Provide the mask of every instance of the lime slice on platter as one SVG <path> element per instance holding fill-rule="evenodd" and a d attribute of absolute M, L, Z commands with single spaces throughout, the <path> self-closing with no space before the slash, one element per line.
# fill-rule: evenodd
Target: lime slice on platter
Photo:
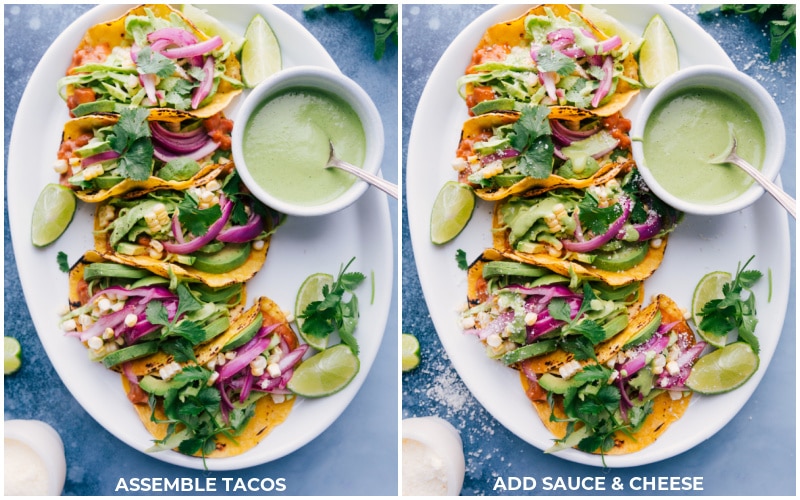
<path fill-rule="evenodd" d="M 72 190 L 63 185 L 51 183 L 46 185 L 41 192 L 33 208 L 31 227 L 31 242 L 35 247 L 44 247 L 49 245 L 59 238 L 72 221 L 76 209 L 77 199 Z"/>
<path fill-rule="evenodd" d="M 319 337 L 305 334 L 302 330 L 302 326 L 304 319 L 300 317 L 309 304 L 323 299 L 323 287 L 327 285 L 329 288 L 333 285 L 334 279 L 332 275 L 324 273 L 316 273 L 307 277 L 302 284 L 297 294 L 295 305 L 295 319 L 301 338 L 310 346 L 320 351 L 327 348 L 328 337 Z"/>
<path fill-rule="evenodd" d="M 744 342 L 735 342 L 722 348 L 706 354 L 696 361 L 689 376 L 686 381 L 686 386 L 696 392 L 702 394 L 719 394 L 728 392 L 741 386 L 757 371 L 759 364 L 759 358 L 750 345 Z"/>
<path fill-rule="evenodd" d="M 350 348 L 344 344 L 338 344 L 318 353 L 303 361 L 296 368 L 287 386 L 289 390 L 298 395 L 311 398 L 324 397 L 340 391 L 346 387 L 356 376 L 360 367 L 360 361 Z"/>
<path fill-rule="evenodd" d="M 431 213 L 430 226 L 430 237 L 432 242 L 438 245 L 446 243 L 456 237 L 464 228 L 471 218 L 475 205 L 475 195 L 470 187 L 456 181 L 447 181 L 440 190 L 434 202 Z"/>
<path fill-rule="evenodd" d="M 245 37 L 231 29 L 215 17 L 209 14 L 206 10 L 191 4 L 181 4 L 181 13 L 201 31 L 210 37 L 219 35 L 225 43 L 231 42 L 231 51 L 238 54 L 245 42 Z"/>
<path fill-rule="evenodd" d="M 703 276 L 696 286 L 693 293 L 691 310 L 692 318 L 696 327 L 697 334 L 705 341 L 715 347 L 722 347 L 726 345 L 727 341 L 727 335 L 719 335 L 701 330 L 699 326 L 703 318 L 701 314 L 704 305 L 712 300 L 723 298 L 723 286 L 727 283 L 731 283 L 732 277 L 730 273 L 722 271 L 714 271 Z"/>
<path fill-rule="evenodd" d="M 678 71 L 680 66 L 677 48 L 673 35 L 661 16 L 657 14 L 650 19 L 643 33 L 643 41 L 639 53 L 639 69 L 640 79 L 643 85 L 648 88 L 653 88 L 665 78 Z"/>
<path fill-rule="evenodd" d="M 249 88 L 253 88 L 268 77 L 282 69 L 282 57 L 279 43 L 273 31 L 265 19 L 260 14 L 256 14 L 249 23 L 245 32 L 245 40 L 241 54 L 242 76 L 244 84 Z"/>
<path fill-rule="evenodd" d="M 404 372 L 410 371 L 416 368 L 420 362 L 420 345 L 418 339 L 412 334 L 404 333 L 401 337 L 401 345 L 402 357 L 401 364 L 403 373 Z"/>
<path fill-rule="evenodd" d="M 617 19 L 607 13 L 605 9 L 589 4 L 583 4 L 581 7 L 581 13 L 601 31 L 610 37 L 615 35 L 619 36 L 623 44 L 630 43 L 630 52 L 636 54 L 639 50 L 643 42 L 643 38 L 629 29 Z"/>
<path fill-rule="evenodd" d="M 9 375 L 15 373 L 21 366 L 22 361 L 21 358 L 21 346 L 18 340 L 12 337 L 4 336 L 4 375 Z"/>

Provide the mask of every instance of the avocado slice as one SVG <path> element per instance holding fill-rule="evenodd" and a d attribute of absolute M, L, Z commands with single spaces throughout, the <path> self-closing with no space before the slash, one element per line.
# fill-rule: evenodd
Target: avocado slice
<path fill-rule="evenodd" d="M 170 389 L 178 389 L 185 385 L 185 381 L 176 381 L 175 379 L 169 380 L 164 380 L 150 375 L 146 375 L 138 382 L 141 389 L 150 394 L 158 396 L 164 396 Z"/>
<path fill-rule="evenodd" d="M 90 114 L 101 113 L 113 113 L 116 109 L 116 103 L 110 100 L 98 100 L 79 104 L 72 109 L 72 112 L 75 117 L 78 117 Z"/>
<path fill-rule="evenodd" d="M 643 343 L 650 339 L 657 330 L 661 323 L 662 316 L 660 311 L 657 310 L 655 316 L 637 333 L 624 344 L 622 348 L 624 350 L 630 349 L 630 348 Z"/>
<path fill-rule="evenodd" d="M 253 322 L 251 323 L 230 340 L 223 346 L 222 351 L 226 352 L 239 347 L 251 340 L 260 329 L 262 325 L 263 315 L 259 312 Z"/>
<path fill-rule="evenodd" d="M 623 271 L 631 268 L 642 262 L 646 256 L 649 249 L 647 241 L 626 246 L 614 252 L 601 252 L 594 254 L 594 258 L 591 264 L 600 269 L 610 271 Z"/>
<path fill-rule="evenodd" d="M 108 368 L 110 368 L 124 362 L 150 355 L 158 352 L 159 341 L 151 341 L 137 344 L 114 351 L 105 356 L 102 360 L 103 365 Z"/>
<path fill-rule="evenodd" d="M 509 352 L 502 356 L 502 361 L 507 365 L 511 365 L 517 363 L 526 359 L 546 354 L 555 351 L 557 347 L 557 343 L 556 339 L 551 339 L 549 340 L 544 340 L 529 344 Z"/>
<path fill-rule="evenodd" d="M 195 258 L 193 265 L 195 269 L 213 274 L 221 274 L 232 271 L 245 263 L 249 257 L 251 246 L 248 242 L 240 244 L 228 244 L 221 250 L 212 254 L 193 254 Z"/>
<path fill-rule="evenodd" d="M 574 378 L 564 379 L 553 374 L 545 373 L 538 378 L 539 385 L 544 389 L 549 392 L 557 394 L 565 394 L 569 389 L 581 387 L 585 382 L 582 380 Z"/>
<path fill-rule="evenodd" d="M 501 111 L 509 111 L 514 110 L 515 102 L 512 98 L 500 98 L 481 102 L 470 108 L 474 115 L 480 115 L 488 112 Z"/>
<path fill-rule="evenodd" d="M 88 281 L 99 278 L 107 277 L 120 278 L 139 279 L 150 275 L 149 271 L 132 267 L 122 264 L 107 262 L 100 262 L 87 265 L 84 269 L 84 280 Z"/>
<path fill-rule="evenodd" d="M 485 263 L 483 267 L 483 274 L 484 278 L 496 276 L 512 276 L 535 277 L 540 277 L 550 272 L 548 269 L 519 262 L 501 261 L 491 261 Z"/>

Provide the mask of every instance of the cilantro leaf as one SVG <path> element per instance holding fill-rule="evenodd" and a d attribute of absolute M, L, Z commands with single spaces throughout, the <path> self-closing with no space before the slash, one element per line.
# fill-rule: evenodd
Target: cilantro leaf
<path fill-rule="evenodd" d="M 579 219 L 584 228 L 589 230 L 596 234 L 601 234 L 605 233 L 613 222 L 621 216 L 622 212 L 622 208 L 620 204 L 614 204 L 608 207 L 599 207 L 598 201 L 595 196 L 587 191 L 584 197 L 579 204 Z"/>
<path fill-rule="evenodd" d="M 60 250 L 57 255 L 57 261 L 60 271 L 65 272 L 69 272 L 70 268 L 68 261 L 68 257 L 66 253 Z"/>
<path fill-rule="evenodd" d="M 561 76 L 566 76 L 572 74 L 576 68 L 575 60 L 554 49 L 551 45 L 546 45 L 537 52 L 537 64 L 540 71 L 547 72 L 554 72 Z"/>
<path fill-rule="evenodd" d="M 176 69 L 176 65 L 172 60 L 157 52 L 155 52 L 149 47 L 143 47 L 137 55 L 136 64 L 142 74 L 153 74 L 161 78 L 165 78 L 173 74 Z"/>
<path fill-rule="evenodd" d="M 149 111 L 145 108 L 126 108 L 120 114 L 119 120 L 112 128 L 109 138 L 109 143 L 113 150 L 120 154 L 118 161 L 118 173 L 124 177 L 134 180 L 147 180 L 151 174 L 154 148 L 150 139 L 151 134 L 148 122 Z"/>
<path fill-rule="evenodd" d="M 458 249 L 456 252 L 455 258 L 459 269 L 463 270 L 467 270 L 469 267 L 466 256 L 466 252 L 462 249 Z"/>
<path fill-rule="evenodd" d="M 337 331 L 342 342 L 349 346 L 354 354 L 358 354 L 359 349 L 354 334 L 359 316 L 357 296 L 352 292 L 367 278 L 364 274 L 359 272 L 347 272 L 348 267 L 356 259 L 353 257 L 346 265 L 341 268 L 337 278 L 330 287 L 326 285 L 322 288 L 323 299 L 310 302 L 299 316 L 304 319 L 300 330 L 305 334 L 320 338 L 324 338 Z M 349 298 L 345 300 L 345 294 L 349 294 Z"/>
<path fill-rule="evenodd" d="M 706 332 L 717 335 L 726 335 L 736 329 L 740 340 L 747 342 L 757 354 L 760 348 L 760 344 L 755 334 L 755 329 L 758 321 L 757 317 L 755 296 L 751 289 L 763 275 L 759 270 L 745 270 L 755 256 L 751 256 L 744 264 L 737 268 L 736 274 L 731 282 L 722 286 L 723 297 L 719 299 L 713 299 L 704 304 L 700 312 L 701 320 L 698 328 Z M 750 292 L 744 299 L 743 292 Z"/>
<path fill-rule="evenodd" d="M 219 205 L 213 205 L 205 209 L 199 209 L 197 201 L 191 196 L 185 196 L 178 206 L 178 218 L 182 226 L 189 232 L 197 236 L 203 235 L 207 233 L 209 227 L 221 217 L 222 213 L 221 209 Z"/>
<path fill-rule="evenodd" d="M 535 178 L 547 178 L 552 171 L 554 148 L 549 121 L 549 109 L 545 106 L 525 106 L 521 112 L 519 119 L 514 123 L 508 136 L 512 147 L 522 153 L 517 164 L 524 175 Z"/>

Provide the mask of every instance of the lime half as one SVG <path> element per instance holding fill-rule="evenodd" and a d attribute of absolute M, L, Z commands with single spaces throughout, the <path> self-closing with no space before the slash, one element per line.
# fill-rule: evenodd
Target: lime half
<path fill-rule="evenodd" d="M 337 344 L 305 360 L 295 369 L 294 373 L 287 386 L 292 392 L 301 396 L 312 398 L 327 396 L 340 391 L 350 383 L 359 371 L 360 363 L 358 358 L 349 347 L 343 344 Z"/>
<path fill-rule="evenodd" d="M 699 327 L 703 317 L 701 313 L 703 306 L 711 300 L 723 298 L 723 286 L 727 283 L 731 283 L 732 277 L 730 273 L 722 271 L 715 271 L 705 275 L 698 283 L 693 293 L 691 312 L 692 316 L 698 335 L 704 340 L 715 347 L 723 347 L 726 343 L 727 339 L 727 335 L 719 335 L 703 331 Z"/>
<path fill-rule="evenodd" d="M 623 43 L 630 43 L 630 52 L 634 54 L 639 50 L 643 42 L 643 38 L 632 31 L 625 26 L 617 19 L 607 13 L 605 9 L 600 8 L 590 4 L 583 4 L 581 7 L 581 13 L 587 18 L 601 31 L 610 37 L 615 35 L 619 36 Z"/>
<path fill-rule="evenodd" d="M 475 204 L 475 199 L 472 189 L 468 186 L 456 181 L 447 181 L 442 187 L 437 195 L 432 208 L 430 223 L 430 233 L 431 241 L 435 244 L 443 244 L 455 238 L 464 228 L 471 218 Z"/>
<path fill-rule="evenodd" d="M 327 347 L 328 337 L 323 338 L 305 334 L 301 329 L 304 319 L 300 317 L 309 304 L 313 302 L 322 300 L 324 298 L 323 291 L 323 287 L 327 285 L 330 289 L 333 283 L 334 279 L 332 275 L 324 273 L 317 273 L 311 275 L 304 280 L 297 294 L 295 305 L 295 320 L 298 327 L 301 338 L 312 347 L 318 350 L 323 350 Z"/>
<path fill-rule="evenodd" d="M 4 336 L 4 375 L 9 375 L 14 373 L 21 367 L 21 346 L 17 339 L 12 337 Z"/>
<path fill-rule="evenodd" d="M 282 67 L 282 59 L 280 45 L 273 31 L 265 19 L 260 14 L 256 14 L 251 20 L 245 32 L 245 40 L 241 56 L 243 83 L 251 89 L 271 75 L 279 71 Z"/>
<path fill-rule="evenodd" d="M 41 192 L 34 206 L 32 217 L 31 234 L 32 244 L 37 247 L 43 247 L 49 245 L 59 238 L 72 221 L 77 204 L 76 197 L 71 189 L 63 185 L 51 183 L 46 185 Z"/>
<path fill-rule="evenodd" d="M 418 339 L 412 334 L 404 333 L 401 338 L 402 360 L 402 371 L 405 372 L 415 369 L 420 363 L 420 345 Z"/>
<path fill-rule="evenodd" d="M 759 364 L 759 358 L 750 345 L 744 342 L 735 342 L 708 354 L 696 361 L 686 382 L 686 386 L 696 392 L 703 394 L 718 394 L 728 392 L 741 386 L 757 371 Z"/>
<path fill-rule="evenodd" d="M 201 31 L 210 37 L 217 35 L 221 37 L 224 43 L 231 42 L 231 52 L 238 53 L 244 45 L 245 39 L 241 34 L 237 33 L 205 10 L 190 4 L 182 4 L 181 9 L 182 14 L 190 21 Z"/>
<path fill-rule="evenodd" d="M 650 19 L 643 33 L 643 41 L 639 54 L 639 64 L 640 80 L 645 87 L 651 88 L 655 86 L 668 76 L 678 71 L 680 66 L 676 43 L 668 27 L 660 15 L 656 14 Z"/>

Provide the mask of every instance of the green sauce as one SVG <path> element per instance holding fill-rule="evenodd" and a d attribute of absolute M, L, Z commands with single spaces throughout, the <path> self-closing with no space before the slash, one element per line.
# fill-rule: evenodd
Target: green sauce
<path fill-rule="evenodd" d="M 708 160 L 717 157 L 728 149 L 731 129 L 737 140 L 738 154 L 760 170 L 765 155 L 765 137 L 762 125 L 754 110 L 739 97 L 719 90 L 702 87 L 692 87 L 679 92 L 656 107 L 647 122 L 643 139 L 643 153 L 651 173 L 664 188 L 675 196 L 690 202 L 706 204 L 719 204 L 734 198 L 748 189 L 754 181 L 736 166 L 726 164 L 711 165 Z"/>
<path fill-rule="evenodd" d="M 343 171 L 325 168 L 329 155 L 329 139 L 333 143 L 337 156 L 342 159 L 359 167 L 363 165 L 366 149 L 365 134 L 360 119 L 353 109 L 340 98 L 321 90 L 309 88 L 294 88 L 282 92 L 270 98 L 255 111 L 247 123 L 243 137 L 243 156 L 255 181 L 264 189 L 277 198 L 287 202 L 307 206 L 319 205 L 334 199 L 346 191 L 355 181 L 355 177 Z"/>

